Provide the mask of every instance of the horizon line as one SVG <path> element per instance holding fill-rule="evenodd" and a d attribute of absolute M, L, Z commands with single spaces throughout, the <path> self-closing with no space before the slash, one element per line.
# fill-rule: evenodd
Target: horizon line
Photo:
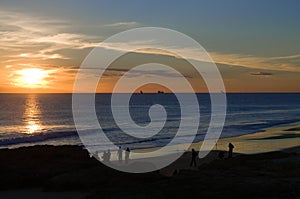
<path fill-rule="evenodd" d="M 137 92 L 131 93 L 124 92 L 116 93 L 115 94 L 137 94 L 141 95 L 146 94 L 185 94 L 226 94 L 300 94 L 300 91 L 291 92 L 287 91 L 283 91 L 277 92 L 279 91 L 274 92 L 270 91 L 267 91 L 263 92 L 197 92 L 193 93 L 189 92 L 176 92 L 178 93 L 168 92 L 161 93 L 153 92 L 147 92 L 141 93 Z M 64 92 L 25 92 L 0 92 L 0 94 L 113 94 L 112 92 L 100 92 L 92 93 L 84 92 L 80 93 Z"/>

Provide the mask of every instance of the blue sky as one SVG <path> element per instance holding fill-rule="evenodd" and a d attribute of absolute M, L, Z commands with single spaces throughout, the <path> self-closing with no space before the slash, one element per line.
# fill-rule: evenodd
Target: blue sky
<path fill-rule="evenodd" d="M 182 32 L 196 39 L 203 45 L 212 50 L 221 51 L 232 53 L 243 53 L 247 54 L 275 56 L 289 54 L 297 54 L 300 50 L 300 45 L 293 45 L 299 43 L 300 27 L 300 2 L 296 0 L 289 0 L 285 1 L 281 0 L 264 1 L 256 0 L 246 1 L 230 0 L 226 1 L 218 0 L 194 1 L 120 1 L 48 1 L 28 0 L 26 1 L 5 1 L 1 3 L 1 7 L 8 10 L 17 11 L 39 16 L 46 16 L 68 20 L 76 27 L 83 27 L 87 24 L 94 25 L 112 23 L 122 21 L 135 21 L 139 23 L 143 26 L 159 26 L 174 29 Z M 95 32 L 90 32 L 90 34 L 95 34 Z"/>

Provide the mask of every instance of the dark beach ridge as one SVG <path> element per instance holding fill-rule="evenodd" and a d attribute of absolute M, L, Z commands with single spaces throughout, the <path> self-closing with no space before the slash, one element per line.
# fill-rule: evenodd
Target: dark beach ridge
<path fill-rule="evenodd" d="M 216 151 L 212 151 L 206 158 L 197 161 L 198 167 L 189 167 L 191 153 L 187 152 L 179 159 L 170 166 L 159 171 L 141 174 L 132 174 L 120 172 L 107 167 L 88 155 L 87 151 L 77 146 L 34 146 L 10 150 L 6 149 L 0 150 L 0 185 L 1 189 L 0 196 L 12 197 L 22 193 L 22 198 L 30 198 L 39 194 L 48 198 L 91 198 L 181 198 L 189 196 L 196 196 L 204 198 L 263 198 L 298 198 L 300 193 L 300 146 L 280 151 L 249 155 L 235 153 L 233 159 L 218 159 Z"/>

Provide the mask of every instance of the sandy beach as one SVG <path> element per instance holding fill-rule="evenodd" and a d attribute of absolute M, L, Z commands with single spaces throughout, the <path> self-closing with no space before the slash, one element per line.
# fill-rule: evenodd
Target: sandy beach
<path fill-rule="evenodd" d="M 222 198 L 226 197 L 237 198 L 300 198 L 300 150 L 298 137 L 299 127 L 296 123 L 292 126 L 269 129 L 264 132 L 229 139 L 223 139 L 218 145 L 218 150 L 214 150 L 206 157 L 197 161 L 197 167 L 190 167 L 191 153 L 187 152 L 179 159 L 169 166 L 158 171 L 141 174 L 132 174 L 120 172 L 107 167 L 88 155 L 87 151 L 78 146 L 37 146 L 12 149 L 0 149 L 0 190 L 0 198 L 14 198 L 22 195 L 22 198 L 87 198 L 91 199 L 102 198 L 180 198 L 190 196 L 198 196 L 204 198 Z M 298 143 L 298 148 L 293 145 L 289 148 L 267 152 L 272 149 L 265 146 L 265 152 L 254 152 L 253 146 L 257 146 L 257 142 L 266 142 L 271 139 L 282 140 L 278 143 Z M 219 149 L 226 149 L 225 143 L 230 141 L 235 144 L 237 150 L 232 159 L 218 159 Z M 251 146 L 249 150 L 245 150 L 245 146 Z M 291 138 L 291 134 L 296 135 Z M 248 142 L 252 144 L 244 145 Z"/>
<path fill-rule="evenodd" d="M 296 122 L 290 124 L 262 129 L 262 131 L 235 137 L 223 138 L 218 140 L 214 146 L 213 150 L 218 151 L 228 151 L 228 145 L 230 142 L 234 143 L 234 152 L 244 154 L 253 154 L 271 152 L 299 146 L 300 140 L 300 122 Z M 189 152 L 193 148 L 198 151 L 199 151 L 203 142 L 202 141 L 193 143 L 189 147 L 183 144 L 179 145 L 169 146 L 165 149 L 171 153 L 175 153 L 181 149 L 189 148 Z M 134 151 L 142 153 L 159 149 L 160 148 L 150 148 L 146 149 L 139 149 Z"/>
<path fill-rule="evenodd" d="M 296 122 L 288 125 L 284 125 L 277 127 L 272 127 L 264 129 L 260 132 L 248 134 L 242 136 L 226 138 L 218 140 L 217 145 L 215 145 L 214 150 L 228 150 L 228 143 L 231 142 L 235 145 L 234 151 L 238 153 L 249 154 L 261 153 L 275 151 L 292 147 L 296 147 L 300 145 L 300 122 Z M 200 148 L 202 142 L 197 143 L 193 143 L 190 148 Z"/>

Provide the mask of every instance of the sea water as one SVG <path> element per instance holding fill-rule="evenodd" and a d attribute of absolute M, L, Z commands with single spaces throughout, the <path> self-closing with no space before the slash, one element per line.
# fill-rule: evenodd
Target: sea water
<path fill-rule="evenodd" d="M 55 145 L 82 145 L 76 130 L 74 123 L 72 111 L 72 94 L 0 94 L 0 148 L 11 148 L 23 146 L 42 145 L 46 144 Z M 181 115 L 180 105 L 175 95 L 166 93 L 164 94 L 132 94 L 129 107 L 131 118 L 138 125 L 143 126 L 147 126 L 150 122 L 160 124 L 161 122 L 159 118 L 155 119 L 149 117 L 149 107 L 155 104 L 161 104 L 165 109 L 167 114 L 167 118 L 164 126 L 159 133 L 153 136 L 141 139 L 136 138 L 132 136 L 126 136 L 115 122 L 111 112 L 111 94 L 96 94 L 95 99 L 95 108 L 100 125 L 105 135 L 117 145 L 137 149 L 149 148 L 163 146 L 169 143 L 174 137 L 178 129 L 179 125 L 192 126 L 199 125 L 197 133 L 194 142 L 203 140 L 210 122 L 211 112 L 210 94 L 201 93 L 197 94 L 200 111 L 199 123 L 189 122 L 189 118 L 185 118 L 185 124 L 180 123 L 182 117 L 189 117 Z M 226 119 L 221 138 L 237 136 L 256 132 L 260 131 L 264 128 L 292 123 L 300 121 L 300 93 L 229 93 L 227 95 L 227 106 Z M 184 143 L 186 138 L 193 135 L 188 132 L 178 139 L 178 143 Z M 104 148 L 106 143 L 94 143 Z M 86 126 L 87 131 L 91 131 L 96 130 Z"/>

